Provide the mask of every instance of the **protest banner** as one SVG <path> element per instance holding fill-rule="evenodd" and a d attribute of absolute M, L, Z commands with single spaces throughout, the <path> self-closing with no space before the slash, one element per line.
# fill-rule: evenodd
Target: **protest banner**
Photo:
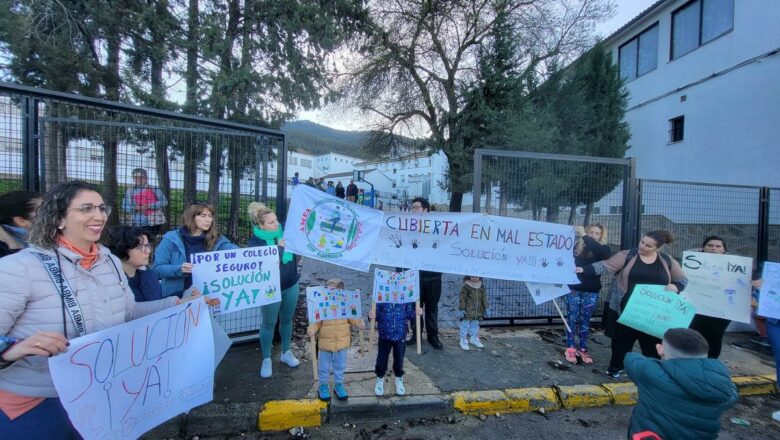
<path fill-rule="evenodd" d="M 694 306 L 698 314 L 746 323 L 750 323 L 750 318 L 752 259 L 740 256 L 687 251 L 683 255 L 682 265 L 688 279 L 688 283 L 684 291 L 679 295 Z"/>
<path fill-rule="evenodd" d="M 214 311 L 228 313 L 273 303 L 281 301 L 279 266 L 279 252 L 276 246 L 255 247 L 200 253 L 191 255 L 193 282 L 193 287 L 198 288 L 204 296 L 220 298 L 220 304 Z"/>
<path fill-rule="evenodd" d="M 338 289 L 333 289 L 323 286 L 306 287 L 307 305 L 307 312 L 309 323 L 314 323 L 326 320 L 339 319 L 362 319 L 360 290 L 353 291 Z"/>
<path fill-rule="evenodd" d="M 416 269 L 500 279 L 549 283 L 577 283 L 572 249 L 575 243 L 574 230 L 572 226 L 472 213 L 450 213 L 442 212 L 420 213 L 392 212 L 385 215 L 373 259 L 375 264 L 399 267 L 412 267 Z"/>
<path fill-rule="evenodd" d="M 70 340 L 68 351 L 48 359 L 50 372 L 60 400 L 74 426 L 84 439 L 136 439 L 149 430 L 175 416 L 212 400 L 213 392 L 215 356 L 211 324 L 207 307 L 203 298 L 195 300 L 113 327 Z"/>
<path fill-rule="evenodd" d="M 525 281 L 525 283 L 535 304 L 539 305 L 543 303 L 568 294 L 571 290 L 568 285 L 562 284 L 538 283 L 530 282 Z"/>
<path fill-rule="evenodd" d="M 373 301 L 377 303 L 401 303 L 414 302 L 418 300 L 420 292 L 419 281 L 419 271 L 415 270 L 410 270 L 399 272 L 389 271 L 376 268 L 374 275 Z"/>
<path fill-rule="evenodd" d="M 378 236 L 383 214 L 377 210 L 341 199 L 305 185 L 296 185 L 293 190 L 284 230 L 285 249 L 300 255 L 367 272 L 371 262 L 371 257 Z"/>
<path fill-rule="evenodd" d="M 634 287 L 633 292 L 619 318 L 617 322 L 658 338 L 662 338 L 664 333 L 671 328 L 688 328 L 696 312 L 695 307 L 680 297 L 677 293 L 665 290 L 665 286 L 639 284 Z"/>
<path fill-rule="evenodd" d="M 762 285 L 760 289 L 759 301 L 757 315 L 770 318 L 780 319 L 780 264 L 771 262 L 765 262 L 762 275 Z"/>

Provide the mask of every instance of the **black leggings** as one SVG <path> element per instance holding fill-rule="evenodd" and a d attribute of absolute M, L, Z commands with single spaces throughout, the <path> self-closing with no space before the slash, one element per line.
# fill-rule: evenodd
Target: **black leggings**
<path fill-rule="evenodd" d="M 656 345 L 661 343 L 661 339 L 655 337 L 626 326 L 617 322 L 611 344 L 611 357 L 609 365 L 609 370 L 614 371 L 624 370 L 624 361 L 625 355 L 633 350 L 634 344 L 638 339 L 643 356 L 659 359 L 660 357 L 657 352 Z"/>
<path fill-rule="evenodd" d="M 696 314 L 693 319 L 690 328 L 699 332 L 705 339 L 708 343 L 709 347 L 708 356 L 710 358 L 717 359 L 721 354 L 723 339 L 726 329 L 730 323 L 730 320 L 702 315 Z"/>

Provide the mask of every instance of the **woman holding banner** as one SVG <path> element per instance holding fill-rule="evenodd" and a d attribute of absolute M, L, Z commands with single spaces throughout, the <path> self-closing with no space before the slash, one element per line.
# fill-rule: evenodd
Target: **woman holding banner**
<path fill-rule="evenodd" d="M 181 298 L 184 291 L 192 287 L 192 265 L 190 261 L 190 255 L 198 253 L 239 248 L 218 232 L 214 207 L 206 202 L 194 201 L 187 205 L 182 215 L 182 226 L 175 230 L 167 232 L 157 247 L 152 268 L 162 282 L 162 288 L 163 296 L 177 296 Z"/>
<path fill-rule="evenodd" d="M 179 302 L 175 297 L 136 304 L 119 260 L 98 242 L 111 211 L 94 185 L 80 181 L 70 181 L 56 186 L 45 195 L 37 217 L 33 221 L 30 233 L 30 247 L 0 260 L 0 277 L 3 281 L 0 291 L 0 431 L 2 439 L 74 439 L 81 438 L 71 424 L 58 396 L 49 372 L 48 357 L 67 351 L 68 339 L 105 329 L 169 307 Z"/>
<path fill-rule="evenodd" d="M 597 275 L 578 274 L 579 284 L 569 286 L 571 292 L 566 296 L 568 313 L 568 321 L 572 331 L 567 332 L 567 348 L 565 352 L 565 358 L 568 362 L 576 364 L 578 356 L 584 364 L 592 364 L 593 360 L 589 354 L 587 347 L 587 342 L 590 330 L 590 320 L 593 312 L 596 307 L 601 287 L 601 277 Z M 607 259 L 610 255 L 610 247 L 606 245 L 607 237 L 607 230 L 603 225 L 598 223 L 588 225 L 587 228 L 577 227 L 576 232 L 578 239 L 574 250 L 575 262 L 576 266 L 583 266 Z M 579 339 L 579 344 L 575 344 L 575 332 Z"/>
<path fill-rule="evenodd" d="M 278 320 L 282 345 L 280 361 L 293 368 L 298 366 L 299 362 L 290 349 L 292 336 L 293 318 L 300 293 L 298 284 L 299 276 L 297 266 L 297 256 L 284 250 L 283 230 L 274 212 L 264 204 L 257 202 L 251 202 L 248 208 L 248 212 L 253 226 L 253 235 L 248 242 L 248 246 L 278 246 L 280 258 L 280 284 L 282 300 L 279 302 L 261 306 L 262 324 L 260 332 L 260 340 L 263 359 L 260 371 L 261 378 L 269 378 L 272 374 L 272 366 L 271 355 L 274 329 Z"/>
<path fill-rule="evenodd" d="M 635 286 L 639 284 L 663 285 L 667 290 L 680 293 L 687 284 L 687 279 L 679 263 L 668 255 L 659 251 L 663 245 L 672 243 L 673 235 L 666 230 L 657 230 L 646 233 L 642 238 L 637 248 L 621 251 L 606 260 L 576 268 L 577 273 L 592 276 L 609 272 L 616 275 L 616 280 L 607 297 L 608 307 L 605 307 L 603 320 L 606 334 L 612 339 L 611 348 L 611 358 L 606 374 L 614 378 L 619 378 L 623 371 L 625 355 L 633 349 L 634 344 L 638 339 L 643 355 L 658 358 L 656 344 L 661 343 L 660 339 L 618 323 L 617 319 L 630 298 Z"/>
<path fill-rule="evenodd" d="M 709 345 L 708 357 L 716 359 L 719 357 L 722 349 L 722 342 L 726 329 L 731 321 L 726 319 L 696 314 L 691 323 L 690 328 L 699 332 L 707 341 Z M 697 251 L 708 253 L 727 254 L 727 247 L 725 241 L 717 235 L 713 235 L 705 238 L 701 248 Z"/>

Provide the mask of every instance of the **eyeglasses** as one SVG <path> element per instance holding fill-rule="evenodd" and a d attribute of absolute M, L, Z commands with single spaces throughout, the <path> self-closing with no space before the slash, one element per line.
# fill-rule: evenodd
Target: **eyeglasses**
<path fill-rule="evenodd" d="M 76 210 L 85 215 L 94 215 L 96 208 L 102 214 L 104 214 L 109 217 L 112 211 L 112 207 L 104 204 L 98 205 L 89 204 L 85 204 L 75 208 L 70 208 Z"/>
<path fill-rule="evenodd" d="M 185 209 L 189 208 L 189 207 L 197 205 L 201 205 L 206 204 L 206 202 L 195 200 L 194 200 L 190 202 L 185 206 Z"/>
<path fill-rule="evenodd" d="M 137 246 L 133 249 L 136 249 L 140 251 L 151 251 L 152 247 L 150 243 L 142 243 Z"/>

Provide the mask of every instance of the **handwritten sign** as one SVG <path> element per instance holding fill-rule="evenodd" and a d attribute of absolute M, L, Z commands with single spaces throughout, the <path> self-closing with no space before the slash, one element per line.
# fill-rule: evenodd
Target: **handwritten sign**
<path fill-rule="evenodd" d="M 686 251 L 683 255 L 683 266 L 689 283 L 680 295 L 695 307 L 698 314 L 732 320 L 746 323 L 750 323 L 750 316 L 752 259 L 738 256 Z"/>
<path fill-rule="evenodd" d="M 392 212 L 385 215 L 374 257 L 375 264 L 466 275 L 473 275 L 489 278 L 547 283 L 578 284 L 572 250 L 575 242 L 572 226 L 472 213 L 412 213 Z"/>
<path fill-rule="evenodd" d="M 147 431 L 175 416 L 212 400 L 215 358 L 211 324 L 207 306 L 202 298 L 152 314 L 136 320 L 70 340 L 71 344 L 67 352 L 49 359 L 49 366 L 55 387 L 73 425 L 85 439 L 135 439 Z"/>
<path fill-rule="evenodd" d="M 207 297 L 218 297 L 220 301 L 219 312 L 228 313 L 281 301 L 279 266 L 279 254 L 277 246 L 256 247 L 199 253 L 191 256 L 193 267 L 193 287 L 197 287 Z"/>
<path fill-rule="evenodd" d="M 525 282 L 528 289 L 535 304 L 539 305 L 543 303 L 570 293 L 571 289 L 567 285 L 561 284 L 553 284 L 541 283 Z"/>
<path fill-rule="evenodd" d="M 350 202 L 328 194 L 305 185 L 297 185 L 293 189 L 285 227 L 284 238 L 287 250 L 319 260 L 367 272 L 371 262 L 371 257 L 378 236 L 383 214 L 377 210 Z"/>
<path fill-rule="evenodd" d="M 309 323 L 314 323 L 327 320 L 340 319 L 361 319 L 362 315 L 360 290 L 351 291 L 338 289 L 332 289 L 322 286 L 317 286 L 313 287 L 307 287 L 306 291 L 307 299 L 307 311 Z"/>
<path fill-rule="evenodd" d="M 762 275 L 763 282 L 760 291 L 757 315 L 770 318 L 780 319 L 780 264 L 771 262 L 765 262 Z"/>
<path fill-rule="evenodd" d="M 419 271 L 415 270 L 409 270 L 400 272 L 388 271 L 376 268 L 374 276 L 373 301 L 377 303 L 401 303 L 416 302 L 419 298 Z"/>
<path fill-rule="evenodd" d="M 649 285 L 637 284 L 634 290 L 618 320 L 622 324 L 658 338 L 662 338 L 664 333 L 670 328 L 688 328 L 696 312 L 695 307 L 673 292 L 664 290 L 665 286 L 657 285 Z"/>

